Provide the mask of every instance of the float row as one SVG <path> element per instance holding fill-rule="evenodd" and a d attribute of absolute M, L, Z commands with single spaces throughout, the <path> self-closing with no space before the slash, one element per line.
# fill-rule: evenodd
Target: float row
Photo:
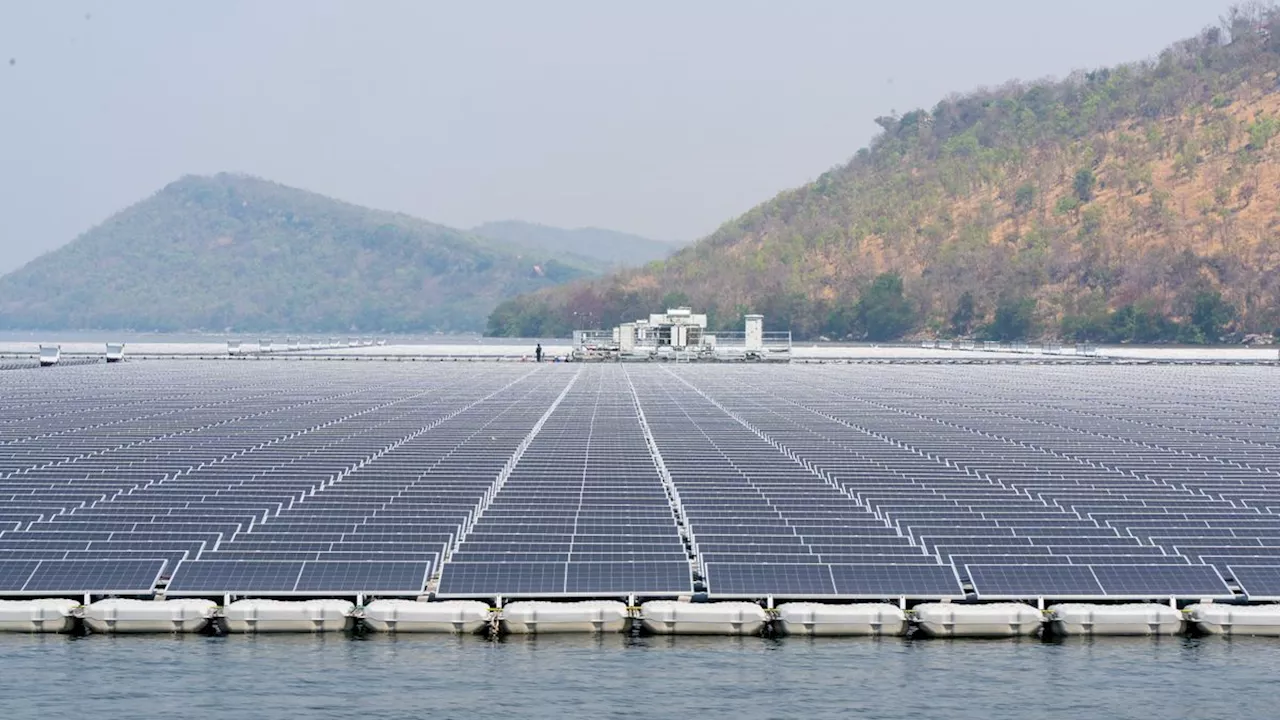
<path fill-rule="evenodd" d="M 333 337 L 327 339 L 295 338 L 286 338 L 283 343 L 276 342 L 269 338 L 260 339 L 256 343 L 250 342 L 246 343 L 239 340 L 227 340 L 227 353 L 233 356 L 249 354 L 347 348 L 386 346 L 386 339 L 365 336 L 341 338 Z"/>
<path fill-rule="evenodd" d="M 213 631 L 236 633 L 283 632 L 306 633 L 339 632 L 362 628 L 373 632 L 479 634 L 615 633 L 637 631 L 658 635 L 785 636 L 845 636 L 1016 637 L 1044 634 L 1059 636 L 1165 636 L 1189 633 L 1280 637 L 1280 605 L 1195 604 L 1181 610 L 1160 604 L 1059 604 L 1042 611 L 1021 603 L 969 604 L 928 602 L 906 611 L 894 605 L 877 603 L 840 604 L 788 603 L 770 610 L 750 602 L 698 603 L 652 600 L 635 609 L 617 601 L 565 602 L 513 602 L 498 610 L 478 601 L 423 602 L 406 600 L 377 600 L 361 608 L 342 600 L 279 601 L 273 600 L 242 600 L 220 607 L 208 600 L 154 600 L 107 599 L 84 606 L 72 600 L 43 599 L 24 601 L 0 601 L 0 632 L 65 633 L 82 628 L 95 633 L 195 633 Z"/>

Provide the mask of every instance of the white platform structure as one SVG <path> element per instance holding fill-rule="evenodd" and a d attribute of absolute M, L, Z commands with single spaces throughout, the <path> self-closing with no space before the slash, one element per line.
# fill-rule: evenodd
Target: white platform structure
<path fill-rule="evenodd" d="M 41 345 L 39 349 L 39 362 L 40 366 L 45 367 L 56 365 L 60 361 L 61 355 L 61 345 Z"/>
<path fill-rule="evenodd" d="M 610 360 L 631 361 L 778 361 L 787 362 L 791 359 L 792 340 L 790 331 L 765 332 L 763 315 L 751 314 L 744 317 L 744 330 L 740 332 L 709 332 L 707 315 L 693 312 L 689 307 L 670 308 L 664 313 L 653 313 L 648 318 L 622 323 L 611 331 L 583 330 L 574 332 L 572 357 L 574 361 Z"/>

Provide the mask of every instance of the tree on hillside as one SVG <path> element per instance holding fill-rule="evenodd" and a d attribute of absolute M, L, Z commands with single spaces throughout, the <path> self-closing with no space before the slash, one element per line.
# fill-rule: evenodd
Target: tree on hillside
<path fill-rule="evenodd" d="M 1034 314 L 1037 303 L 1034 298 L 1003 296 L 999 301 L 996 308 L 995 317 L 986 334 L 997 340 L 1004 341 L 1022 340 L 1027 338 L 1034 332 Z"/>
<path fill-rule="evenodd" d="M 1258 151 L 1265 150 L 1276 135 L 1280 133 L 1280 118 L 1264 115 L 1258 115 L 1257 120 L 1248 126 L 1247 131 L 1250 139 L 1247 148 L 1252 151 Z"/>
<path fill-rule="evenodd" d="M 1195 294 L 1189 325 L 1197 331 L 1201 342 L 1217 343 L 1224 333 L 1226 327 L 1235 317 L 1236 313 L 1235 308 L 1225 301 L 1219 291 L 1201 290 Z"/>
<path fill-rule="evenodd" d="M 1086 339 L 1125 343 L 1151 343 L 1172 341 L 1178 337 L 1180 328 L 1178 324 L 1164 314 L 1151 303 L 1145 302 L 1125 304 L 1102 320 L 1100 336 Z"/>
<path fill-rule="evenodd" d="M 972 329 L 976 311 L 973 294 L 969 291 L 965 291 L 959 298 L 955 309 L 951 317 L 951 332 L 956 335 L 967 335 Z"/>
<path fill-rule="evenodd" d="M 1095 174 L 1090 168 L 1082 168 L 1076 172 L 1073 182 L 1073 190 L 1076 198 L 1082 203 L 1087 203 L 1093 199 L 1097 181 Z"/>
<path fill-rule="evenodd" d="M 872 283 L 862 294 L 858 302 L 858 316 L 867 338 L 873 341 L 883 341 L 899 338 L 915 325 L 915 314 L 910 304 L 904 296 L 902 277 L 895 273 L 884 273 L 877 276 Z"/>
<path fill-rule="evenodd" d="M 1071 217 L 1073 222 L 1078 222 L 1080 218 L 1081 201 L 1074 195 L 1067 195 L 1065 194 L 1060 197 L 1055 206 L 1055 212 L 1059 215 Z"/>
<path fill-rule="evenodd" d="M 690 306 L 691 302 L 688 294 L 682 291 L 674 291 L 666 294 L 663 299 L 663 309 L 671 309 Z"/>
<path fill-rule="evenodd" d="M 1017 187 L 1014 195 L 1012 216 L 1014 221 L 1015 231 L 1020 236 L 1022 232 L 1022 223 L 1023 217 L 1029 213 L 1034 207 L 1036 199 L 1036 194 L 1035 187 L 1028 182 Z"/>
<path fill-rule="evenodd" d="M 1033 185 L 1029 183 L 1025 183 L 1017 188 L 1015 192 L 1014 205 L 1016 211 L 1020 214 L 1024 214 L 1032 210 L 1034 206 L 1036 193 Z"/>
<path fill-rule="evenodd" d="M 822 334 L 828 337 L 842 339 L 859 336 L 862 332 L 861 321 L 859 314 L 860 307 L 855 303 L 842 302 L 835 305 L 828 313 L 826 321 L 822 328 Z"/>

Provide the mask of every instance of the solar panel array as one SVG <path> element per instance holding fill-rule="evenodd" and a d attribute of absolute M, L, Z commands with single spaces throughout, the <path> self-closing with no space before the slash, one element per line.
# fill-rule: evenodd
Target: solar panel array
<path fill-rule="evenodd" d="M 93 559 L 89 560 L 0 560 L 0 592 L 7 594 L 87 593 L 110 594 L 132 594 L 149 592 L 158 580 L 164 566 L 162 561 L 148 560 Z"/>
<path fill-rule="evenodd" d="M 490 597 L 501 595 L 573 596 L 676 595 L 692 592 L 689 557 L 678 528 L 672 501 L 648 444 L 628 376 L 621 367 L 608 366 L 573 373 L 570 385 L 547 411 L 529 445 L 519 453 L 510 474 L 497 479 L 493 499 L 482 508 L 478 519 L 443 570 L 439 594 L 448 597 Z"/>
<path fill-rule="evenodd" d="M 1031 598 L 1280 597 L 1280 425 L 1274 411 L 1280 398 L 1273 368 L 1254 367 L 556 365 L 149 361 L 0 374 L 0 595 L 63 593 L 207 595 L 438 594 L 443 597 L 594 597 L 686 595 L 703 586 L 712 597 L 912 598 Z"/>

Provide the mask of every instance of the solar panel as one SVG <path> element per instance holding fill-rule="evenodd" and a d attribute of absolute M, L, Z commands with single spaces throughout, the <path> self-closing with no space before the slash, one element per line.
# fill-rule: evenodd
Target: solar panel
<path fill-rule="evenodd" d="M 622 595 L 633 594 L 646 595 L 671 595 L 686 594 L 692 591 L 692 581 L 688 561 L 671 561 L 645 562 L 624 561 L 620 562 L 571 562 L 567 564 L 564 592 L 569 594 L 584 595 Z"/>
<path fill-rule="evenodd" d="M 410 562 L 341 562 L 323 561 L 306 563 L 297 581 L 295 592 L 345 592 L 399 594 L 417 594 L 423 591 L 432 568 L 432 563 Z"/>
<path fill-rule="evenodd" d="M 1038 565 L 1011 564 L 1007 565 L 969 565 L 964 568 L 979 598 L 1007 598 L 1022 599 L 1049 596 L 1060 598 L 1087 597 L 1103 597 L 1106 593 L 1090 567 L 1070 565 Z"/>
<path fill-rule="evenodd" d="M 565 593 L 566 563 L 482 562 L 449 562 L 443 566 L 438 593 L 442 596 L 469 597 L 490 597 L 500 595 L 520 595 L 553 596 Z"/>
<path fill-rule="evenodd" d="M 1104 591 L 1109 595 L 1141 597 L 1164 596 L 1214 597 L 1228 596 L 1232 594 L 1215 567 L 1208 565 L 1093 565 L 1092 569 Z"/>
<path fill-rule="evenodd" d="M 662 561 L 678 563 L 687 567 L 689 558 L 685 551 L 670 551 L 652 552 L 645 551 L 574 552 L 565 559 L 574 563 L 619 562 L 655 562 Z"/>
<path fill-rule="evenodd" d="M 1247 566 L 1233 565 L 1228 568 L 1229 573 L 1241 587 L 1246 595 L 1252 598 L 1267 599 L 1273 598 L 1280 599 L 1280 566 L 1251 565 Z"/>
<path fill-rule="evenodd" d="M 569 552 L 525 552 L 521 551 L 503 552 L 473 551 L 460 551 L 453 554 L 451 562 L 460 564 L 467 563 L 497 563 L 520 562 L 567 562 L 569 558 Z"/>
<path fill-rule="evenodd" d="M 165 564 L 162 576 L 170 575 L 180 562 L 190 555 L 184 551 L 148 550 L 144 551 L 122 550 L 103 551 L 90 549 L 86 551 L 66 551 L 61 559 L 94 560 L 163 560 Z"/>
<path fill-rule="evenodd" d="M 22 590 L 26 593 L 146 594 L 153 591 L 166 564 L 164 560 L 42 560 Z"/>
<path fill-rule="evenodd" d="M 905 596 L 933 598 L 959 597 L 963 595 L 959 582 L 951 566 L 860 564 L 834 565 L 830 566 L 838 595 L 846 597 L 882 597 Z"/>
<path fill-rule="evenodd" d="M 292 593 L 296 587 L 303 568 L 304 562 L 259 561 L 187 560 L 180 564 L 171 578 L 166 590 L 168 595 L 193 594 L 210 594 Z"/>
<path fill-rule="evenodd" d="M 175 572 L 167 588 L 169 595 L 248 594 L 310 595 L 367 593 L 390 595 L 416 595 L 422 592 L 433 566 L 432 562 L 368 561 L 287 561 L 257 560 L 197 560 L 183 562 Z"/>
<path fill-rule="evenodd" d="M 756 597 L 773 595 L 798 597 L 811 596 L 836 596 L 836 588 L 828 565 L 815 563 L 803 564 L 718 563 L 709 562 L 706 566 L 708 593 L 718 596 L 751 596 Z"/>
<path fill-rule="evenodd" d="M 5 560 L 0 562 L 0 591 L 7 592 L 21 592 L 40 563 L 38 560 Z"/>

